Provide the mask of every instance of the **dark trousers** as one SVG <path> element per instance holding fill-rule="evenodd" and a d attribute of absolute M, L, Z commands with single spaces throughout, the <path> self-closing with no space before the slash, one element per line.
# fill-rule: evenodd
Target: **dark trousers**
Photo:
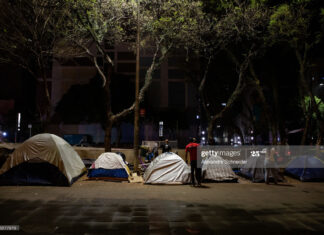
<path fill-rule="evenodd" d="M 201 168 L 197 168 L 197 160 L 193 160 L 190 162 L 191 166 L 191 182 L 194 186 L 195 184 L 195 177 L 196 179 L 199 185 L 200 183 L 201 185 Z"/>

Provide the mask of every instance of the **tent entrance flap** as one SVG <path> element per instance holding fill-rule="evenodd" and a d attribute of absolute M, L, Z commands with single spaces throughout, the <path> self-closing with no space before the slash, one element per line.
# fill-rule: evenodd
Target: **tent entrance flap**
<path fill-rule="evenodd" d="M 41 161 L 35 162 L 25 162 L 11 169 L 2 175 L 0 177 L 0 185 L 49 185 L 68 186 L 69 184 L 67 179 L 57 167 L 47 162 Z"/>

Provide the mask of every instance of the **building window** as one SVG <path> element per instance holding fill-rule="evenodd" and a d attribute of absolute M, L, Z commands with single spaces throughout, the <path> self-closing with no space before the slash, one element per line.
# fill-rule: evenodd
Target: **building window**
<path fill-rule="evenodd" d="M 183 71 L 178 69 L 169 69 L 168 72 L 168 78 L 171 79 L 184 79 L 185 75 Z"/>
<path fill-rule="evenodd" d="M 185 58 L 183 57 L 176 56 L 172 57 L 168 57 L 168 66 L 171 67 L 181 67 L 185 65 Z"/>
<path fill-rule="evenodd" d="M 140 60 L 140 66 L 147 67 L 151 66 L 153 59 L 152 57 L 141 57 Z"/>
<path fill-rule="evenodd" d="M 181 82 L 169 82 L 168 87 L 168 99 L 169 107 L 181 108 L 185 108 L 185 83 Z"/>
<path fill-rule="evenodd" d="M 136 64 L 134 63 L 118 63 L 117 68 L 117 72 L 122 73 L 134 73 L 136 70 Z"/>
<path fill-rule="evenodd" d="M 149 90 L 149 101 L 148 99 L 149 104 L 153 107 L 159 107 L 160 105 L 161 94 L 161 90 L 160 83 L 158 82 L 153 82 L 150 87 Z"/>
<path fill-rule="evenodd" d="M 118 52 L 118 60 L 135 60 L 136 58 L 135 54 L 132 52 Z"/>

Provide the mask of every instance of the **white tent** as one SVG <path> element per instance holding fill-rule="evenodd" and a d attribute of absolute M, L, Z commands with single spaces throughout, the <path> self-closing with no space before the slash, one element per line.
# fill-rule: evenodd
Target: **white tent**
<path fill-rule="evenodd" d="M 237 177 L 233 171 L 229 163 L 225 160 L 219 156 L 214 156 L 213 154 L 212 156 L 208 156 L 203 160 L 202 165 L 202 172 L 203 178 L 204 180 L 221 181 L 236 181 Z"/>
<path fill-rule="evenodd" d="M 174 153 L 168 153 L 164 153 L 160 155 L 155 159 L 150 164 L 146 170 L 143 177 L 145 183 L 150 184 L 183 184 L 190 183 L 190 169 L 181 157 Z"/>
<path fill-rule="evenodd" d="M 106 169 L 125 169 L 129 176 L 129 169 L 125 163 L 120 155 L 116 153 L 110 152 L 105 152 L 104 154 L 103 152 L 93 164 L 90 168 L 93 169 L 97 169 L 101 168 Z"/>
<path fill-rule="evenodd" d="M 28 169 L 36 169 L 31 167 L 33 165 L 38 165 L 35 163 L 43 163 L 50 164 L 51 169 L 56 169 L 60 172 L 65 176 L 68 183 L 69 184 L 73 183 L 73 180 L 87 170 L 86 169 L 85 166 L 80 157 L 74 149 L 64 140 L 56 135 L 50 134 L 45 133 L 36 135 L 30 138 L 20 145 L 6 161 L 3 165 L 0 170 L 0 175 L 4 174 L 12 169 L 21 165 L 25 165 L 27 167 L 23 169 L 19 168 L 20 173 L 22 173 L 27 176 L 30 174 L 37 177 L 41 177 L 42 175 L 35 172 L 27 172 Z M 44 171 L 46 175 L 46 170 L 40 169 L 38 166 L 39 171 L 42 171 L 44 177 Z M 28 184 L 28 176 L 24 183 Z M 21 176 L 13 175 L 16 178 Z"/>

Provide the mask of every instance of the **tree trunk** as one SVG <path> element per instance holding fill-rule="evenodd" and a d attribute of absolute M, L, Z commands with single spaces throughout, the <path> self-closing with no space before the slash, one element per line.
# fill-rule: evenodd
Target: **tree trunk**
<path fill-rule="evenodd" d="M 323 132 L 321 130 L 321 128 L 318 134 L 316 145 L 318 145 L 318 146 L 322 144 L 323 138 Z M 323 131 L 323 128 L 322 129 Z"/>
<path fill-rule="evenodd" d="M 310 124 L 311 117 L 312 116 L 308 114 L 306 118 L 305 125 L 305 129 L 304 127 L 301 143 L 301 145 L 305 145 L 306 144 L 307 136 Z"/>
<path fill-rule="evenodd" d="M 107 99 L 106 102 L 106 117 L 105 136 L 104 146 L 105 148 L 105 152 L 111 152 L 111 133 L 112 129 L 115 119 L 112 112 L 111 103 L 111 97 L 110 84 L 112 72 L 112 65 L 110 64 L 108 64 L 108 73 L 106 79 L 106 81 L 104 87 Z"/>
<path fill-rule="evenodd" d="M 43 112 L 40 114 L 44 117 L 41 117 L 42 128 L 44 132 L 46 132 L 49 124 L 50 123 L 51 105 L 51 100 L 48 88 L 47 82 L 47 78 L 45 74 L 43 74 L 42 77 L 43 83 L 43 87 L 45 95 L 45 106 Z"/>
<path fill-rule="evenodd" d="M 105 147 L 105 152 L 111 152 L 111 135 L 113 123 L 112 117 L 108 118 L 106 122 L 105 133 L 104 145 Z"/>
<path fill-rule="evenodd" d="M 214 126 L 216 121 L 219 120 L 223 119 L 226 114 L 232 109 L 234 104 L 237 102 L 243 91 L 245 87 L 245 80 L 244 76 L 252 54 L 251 52 L 245 57 L 243 62 L 241 63 L 240 64 L 238 60 L 233 53 L 228 50 L 226 51 L 228 55 L 239 68 L 239 70 L 238 81 L 234 91 L 233 91 L 231 95 L 228 99 L 226 105 L 223 109 L 210 119 L 208 126 L 208 139 L 213 139 L 213 132 Z"/>
<path fill-rule="evenodd" d="M 307 85 L 306 77 L 305 72 L 306 74 L 306 70 L 307 62 L 306 64 L 307 59 L 307 55 L 310 48 L 307 43 L 304 46 L 304 50 L 303 57 L 299 52 L 298 48 L 295 48 L 295 53 L 300 67 L 299 71 L 300 79 L 301 86 L 303 90 L 300 92 L 302 105 L 303 104 L 304 105 L 304 96 L 307 95 L 310 97 L 310 103 L 309 108 L 310 118 L 307 111 L 307 115 L 304 110 L 304 112 L 307 116 L 306 117 L 305 129 L 304 132 L 303 137 L 304 137 L 306 129 L 307 123 L 308 118 L 311 119 L 312 114 L 315 113 L 316 115 L 317 122 L 319 127 L 319 133 L 323 132 L 324 130 L 324 122 L 322 118 L 319 110 L 314 96 L 308 84 Z M 321 138 L 321 134 L 317 136 Z M 311 128 L 308 125 L 307 129 Z M 321 141 L 319 138 L 317 141 Z M 304 106 L 303 108 L 305 110 Z"/>
<path fill-rule="evenodd" d="M 207 133 L 208 143 L 214 143 L 213 134 L 214 126 L 214 122 L 211 118 L 207 119 L 209 120 L 208 123 L 208 128 Z"/>
<path fill-rule="evenodd" d="M 45 107 L 41 107 L 40 108 L 40 112 L 41 118 L 40 116 L 43 131 L 46 132 L 48 125 L 50 121 L 51 105 L 51 100 L 48 88 L 46 70 L 44 60 L 42 55 L 40 55 L 40 56 L 38 59 L 38 66 L 40 74 L 43 82 L 43 89 L 45 97 Z M 39 77 L 36 77 L 36 81 L 38 78 Z M 45 109 L 43 110 L 41 110 L 43 108 Z"/>
<path fill-rule="evenodd" d="M 140 139 L 139 127 L 140 123 L 139 122 L 139 102 L 140 104 L 139 95 L 139 84 L 140 80 L 139 76 L 140 70 L 140 66 L 139 62 L 140 58 L 140 42 L 139 21 L 139 2 L 137 2 L 137 30 L 136 51 L 136 69 L 135 90 L 135 98 L 134 119 L 134 147 L 134 171 L 138 171 L 138 166 L 139 158 L 138 160 L 139 154 L 139 137 Z"/>
<path fill-rule="evenodd" d="M 249 67 L 252 77 L 254 85 L 255 88 L 261 101 L 262 109 L 263 107 L 264 112 L 268 125 L 269 129 L 271 132 L 272 139 L 272 143 L 274 146 L 277 142 L 277 129 L 273 118 L 271 114 L 272 113 L 270 108 L 266 101 L 266 99 L 262 88 L 260 84 L 260 81 L 257 76 L 253 66 L 252 62 L 251 62 Z"/>

